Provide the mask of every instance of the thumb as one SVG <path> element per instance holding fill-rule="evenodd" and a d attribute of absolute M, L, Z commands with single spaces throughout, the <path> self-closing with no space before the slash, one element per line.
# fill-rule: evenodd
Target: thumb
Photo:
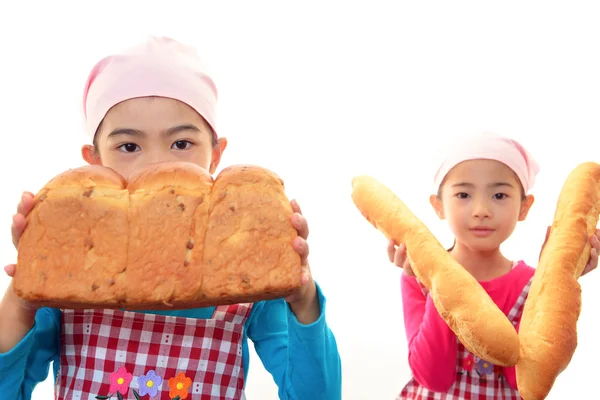
<path fill-rule="evenodd" d="M 13 277 L 15 273 L 16 269 L 16 265 L 14 264 L 10 264 L 6 266 L 5 265 L 4 270 L 9 277 Z"/>

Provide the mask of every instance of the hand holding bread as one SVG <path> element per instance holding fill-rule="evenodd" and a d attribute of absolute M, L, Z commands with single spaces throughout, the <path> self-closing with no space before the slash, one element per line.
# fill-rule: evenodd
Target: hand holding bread
<path fill-rule="evenodd" d="M 12 241 L 16 249 L 18 249 L 18 244 L 21 236 L 26 225 L 26 220 L 27 216 L 33 207 L 34 205 L 34 194 L 28 192 L 24 192 L 17 207 L 17 211 L 12 218 L 11 231 Z M 14 275 L 16 268 L 16 264 L 10 264 L 4 267 L 4 269 L 8 276 L 12 277 Z"/>
<path fill-rule="evenodd" d="M 409 276 L 415 276 L 413 271 L 408 260 L 406 246 L 402 243 L 397 246 L 394 240 L 390 239 L 388 242 L 388 246 L 387 251 L 389 260 L 397 266 L 403 268 L 405 274 Z"/>

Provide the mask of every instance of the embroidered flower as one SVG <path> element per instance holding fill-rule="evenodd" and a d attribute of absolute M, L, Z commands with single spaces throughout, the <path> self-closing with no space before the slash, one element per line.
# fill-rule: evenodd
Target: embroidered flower
<path fill-rule="evenodd" d="M 462 361 L 462 365 L 463 369 L 467 371 L 467 372 L 471 372 L 474 364 L 475 363 L 473 354 L 471 354 L 469 353 Z"/>
<path fill-rule="evenodd" d="M 109 392 L 113 393 L 117 392 L 122 394 L 126 394 L 129 388 L 129 385 L 132 379 L 132 374 L 127 372 L 126 367 L 120 367 L 118 370 L 110 374 L 110 387 Z"/>
<path fill-rule="evenodd" d="M 192 385 L 192 380 L 188 377 L 186 377 L 184 373 L 180 372 L 177 376 L 169 379 L 168 381 L 168 385 L 170 389 L 169 395 L 173 400 L 173 398 L 186 399 L 188 396 L 188 388 Z"/>
<path fill-rule="evenodd" d="M 156 397 L 158 394 L 158 387 L 162 384 L 163 380 L 162 377 L 158 376 L 154 370 L 149 370 L 146 375 L 140 376 L 137 378 L 139 389 L 138 394 L 141 396 L 148 395 L 151 397 Z"/>
<path fill-rule="evenodd" d="M 482 359 L 479 359 L 476 364 L 476 368 L 477 372 L 481 375 L 487 375 L 492 373 L 493 371 L 494 365 Z"/>

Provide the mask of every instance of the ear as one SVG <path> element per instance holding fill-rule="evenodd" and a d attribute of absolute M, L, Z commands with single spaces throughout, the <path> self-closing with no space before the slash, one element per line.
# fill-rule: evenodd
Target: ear
<path fill-rule="evenodd" d="M 211 162 L 209 169 L 210 174 L 214 174 L 221 160 L 222 155 L 226 148 L 228 143 L 226 137 L 218 138 L 217 145 L 213 147 L 212 151 L 212 155 Z"/>
<path fill-rule="evenodd" d="M 89 164 L 92 165 L 101 165 L 101 159 L 99 154 L 93 145 L 88 144 L 83 146 L 81 151 L 83 159 Z"/>
<path fill-rule="evenodd" d="M 519 216 L 518 221 L 524 221 L 526 218 L 530 209 L 534 202 L 534 196 L 532 195 L 527 195 L 525 199 L 522 201 Z"/>
<path fill-rule="evenodd" d="M 444 215 L 442 202 L 440 198 L 436 195 L 432 194 L 431 196 L 430 194 L 430 202 L 436 214 L 440 219 L 444 219 L 445 217 Z"/>

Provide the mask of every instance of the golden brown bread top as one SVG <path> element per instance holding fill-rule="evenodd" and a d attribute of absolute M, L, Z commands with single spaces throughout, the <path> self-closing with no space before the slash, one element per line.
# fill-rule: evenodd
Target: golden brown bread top
<path fill-rule="evenodd" d="M 365 218 L 388 238 L 393 238 L 395 242 L 405 244 L 412 269 L 420 282 L 428 288 L 434 304 L 440 315 L 469 351 L 481 358 L 500 366 L 514 366 L 519 356 L 519 341 L 514 327 L 473 276 L 460 265 L 444 248 L 428 229 L 393 192 L 370 176 L 358 176 L 352 180 L 352 197 L 355 204 Z"/>
<path fill-rule="evenodd" d="M 121 190 L 126 187 L 126 181 L 122 176 L 112 169 L 98 165 L 89 165 L 68 170 L 58 175 L 47 183 L 43 189 L 50 190 L 50 189 L 77 188 L 89 188 L 102 187 Z"/>
<path fill-rule="evenodd" d="M 520 326 L 519 335 L 521 346 L 521 355 L 516 367 L 517 382 L 521 396 L 526 400 L 541 400 L 546 398 L 559 374 L 566 369 L 577 347 L 577 323 L 581 309 L 581 288 L 577 280 L 581 275 L 589 259 L 591 246 L 588 238 L 595 232 L 600 212 L 600 165 L 592 162 L 587 162 L 579 165 L 569 174 L 561 190 L 557 204 L 551 232 L 540 258 L 524 308 Z"/>
<path fill-rule="evenodd" d="M 203 190 L 214 183 L 212 176 L 205 170 L 198 165 L 187 162 L 178 161 L 178 162 L 159 163 L 153 164 L 135 172 L 129 176 L 127 186 L 131 194 L 139 190 L 143 190 L 147 192 L 152 192 L 164 189 L 166 187 L 183 187 L 190 190 Z"/>
<path fill-rule="evenodd" d="M 264 168 L 253 165 L 245 165 L 241 164 L 239 165 L 234 165 L 224 168 L 219 174 L 217 178 L 219 180 L 227 180 L 227 183 L 232 185 L 254 183 L 263 183 L 278 186 L 284 186 L 283 180 L 277 175 L 271 171 Z"/>

